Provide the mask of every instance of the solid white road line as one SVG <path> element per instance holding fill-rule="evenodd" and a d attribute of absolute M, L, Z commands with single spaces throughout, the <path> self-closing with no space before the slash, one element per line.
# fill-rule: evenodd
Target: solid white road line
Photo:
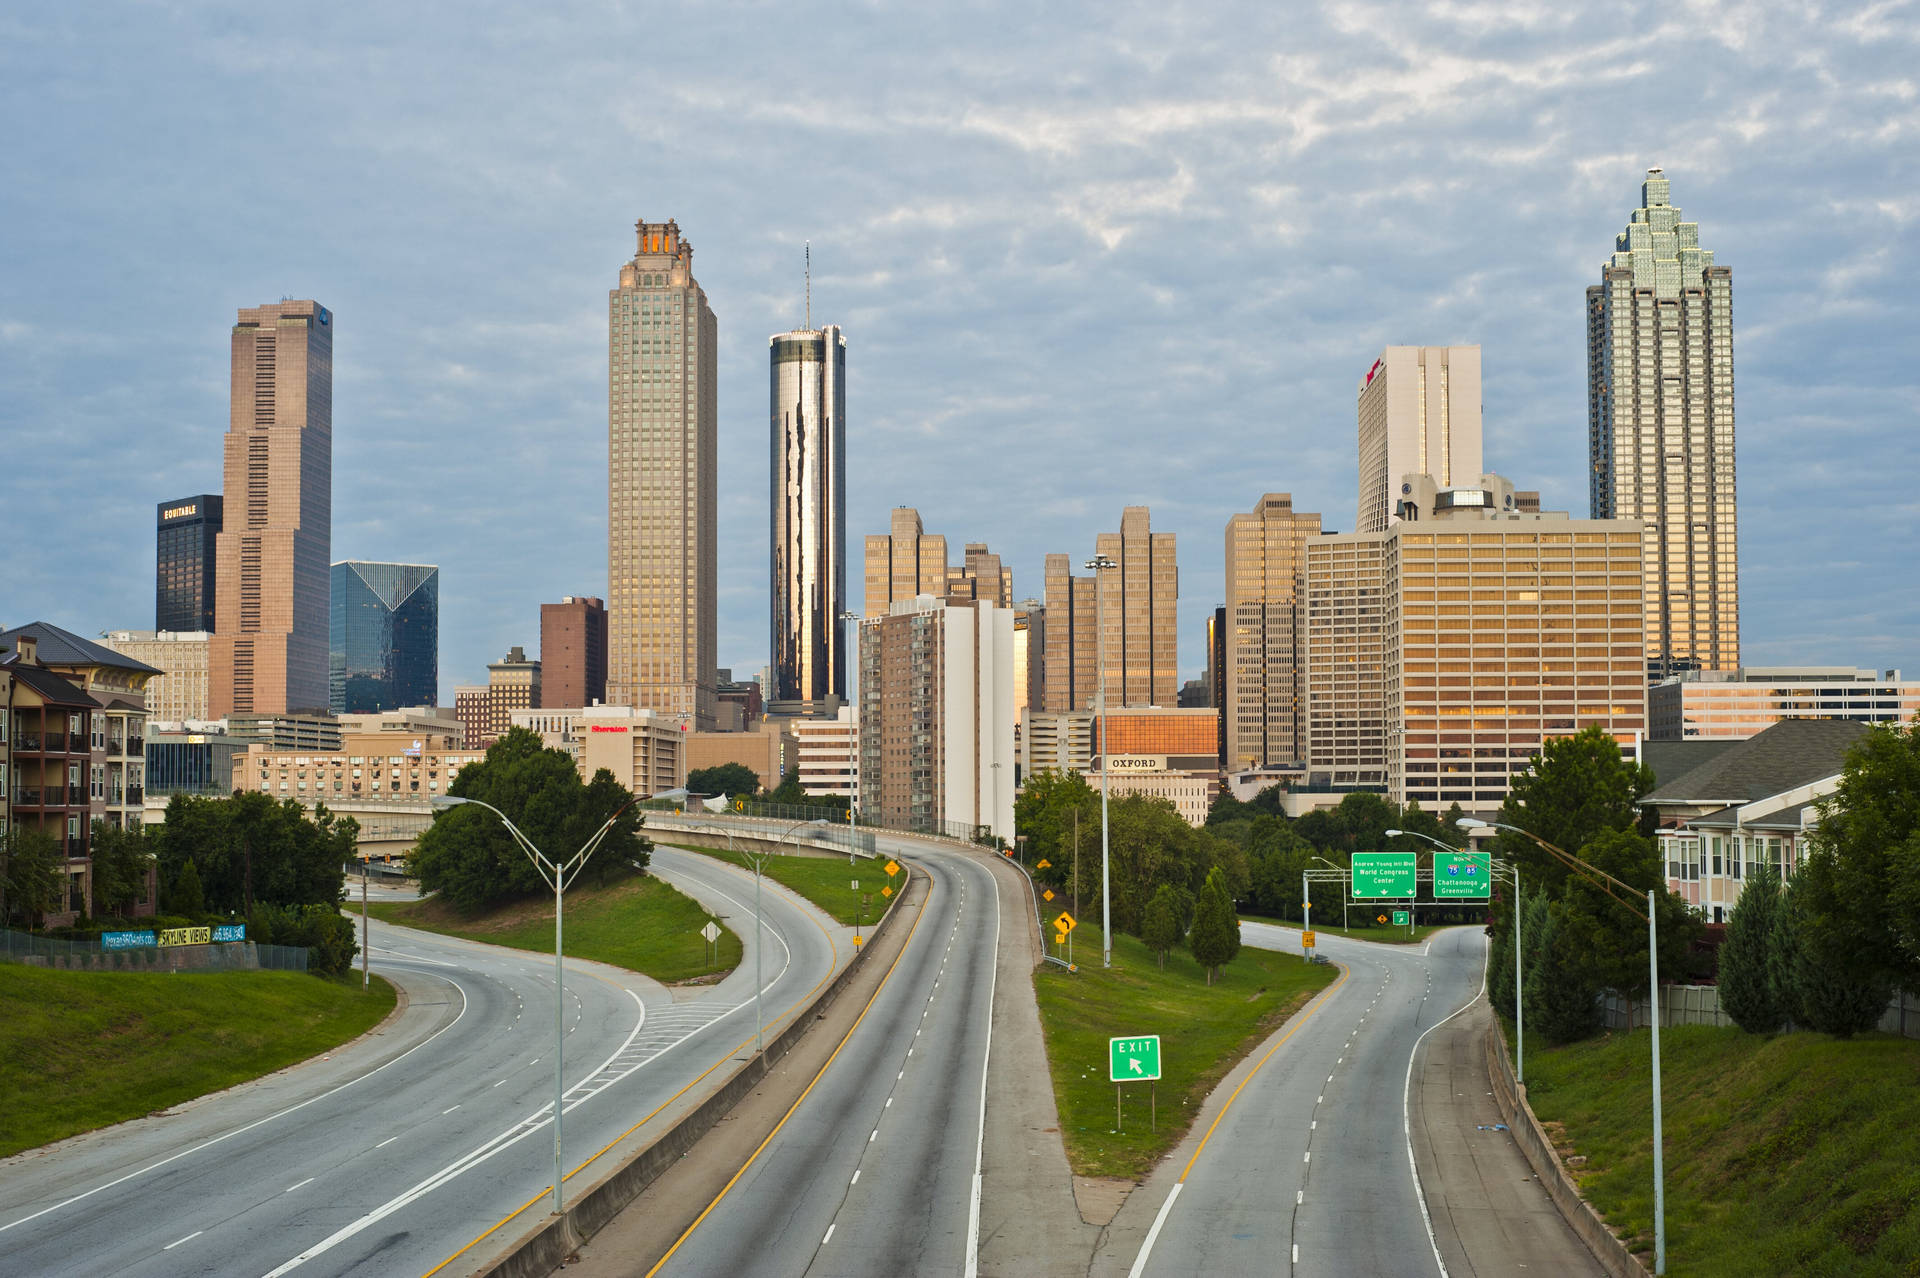
<path fill-rule="evenodd" d="M 985 1028 L 986 1045 L 983 1051 L 978 1133 L 976 1151 L 976 1165 L 971 1186 L 965 1274 L 967 1278 L 977 1278 L 985 1120 L 987 1097 L 988 1070 L 991 1053 L 991 1023 L 996 980 L 1001 921 L 1001 913 L 997 882 L 991 871 L 987 871 L 989 885 L 995 906 L 995 916 L 993 936 L 989 953 L 989 979 Z M 962 879 L 962 894 L 964 898 L 965 883 Z"/>
<path fill-rule="evenodd" d="M 383 1148 L 387 1145 L 393 1143 L 399 1139 L 398 1135 L 385 1139 L 374 1147 L 376 1149 Z"/>
<path fill-rule="evenodd" d="M 1411 1136 L 1410 1103 L 1411 1081 L 1414 1063 L 1420 1047 L 1426 1036 L 1475 1005 L 1485 995 L 1486 985 L 1485 945 L 1483 948 L 1483 981 L 1479 991 L 1458 1009 L 1430 1027 L 1417 1038 L 1410 1053 L 1403 1093 L 1403 1129 L 1410 1173 L 1434 1260 L 1441 1278 L 1447 1278 L 1448 1271 L 1438 1245 L 1431 1217 L 1420 1181 Z"/>
<path fill-rule="evenodd" d="M 164 1246 L 162 1250 L 170 1250 L 204 1233 L 204 1230 L 197 1230 L 195 1232 Z"/>
<path fill-rule="evenodd" d="M 1176 1181 L 1157 1215 L 1129 1272 L 1128 1278 L 1139 1278 L 1144 1270 L 1157 1236 L 1184 1186 L 1184 1181 Z"/>
<path fill-rule="evenodd" d="M 379 1073 L 424 1047 L 459 1023 L 466 1013 L 469 1005 L 465 989 L 450 978 L 445 978 L 460 991 L 462 1002 L 461 1010 L 452 1021 L 419 1043 L 379 1067 L 306 1100 L 126 1174 L 38 1211 L 0 1226 L 1 1233 L 109 1189 L 314 1104 Z"/>
<path fill-rule="evenodd" d="M 313 1182 L 314 1177 L 310 1177 L 288 1188 L 284 1193 L 291 1193 Z"/>

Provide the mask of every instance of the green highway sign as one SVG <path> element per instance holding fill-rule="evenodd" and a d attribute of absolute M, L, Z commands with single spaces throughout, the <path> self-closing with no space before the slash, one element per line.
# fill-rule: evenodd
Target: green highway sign
<path fill-rule="evenodd" d="M 1410 911 L 1397 910 L 1392 912 L 1392 923 L 1395 927 L 1410 926 Z"/>
<path fill-rule="evenodd" d="M 1355 853 L 1352 858 L 1352 891 L 1354 899 L 1412 899 L 1417 893 L 1416 875 L 1417 853 Z"/>
<path fill-rule="evenodd" d="M 1160 1039 L 1158 1035 L 1118 1037 L 1109 1039 L 1110 1059 L 1110 1082 L 1151 1081 L 1161 1078 Z"/>
<path fill-rule="evenodd" d="M 1487 900 L 1490 895 L 1490 854 L 1469 852 L 1444 853 L 1435 851 L 1433 893 L 1435 899 L 1460 899 Z"/>

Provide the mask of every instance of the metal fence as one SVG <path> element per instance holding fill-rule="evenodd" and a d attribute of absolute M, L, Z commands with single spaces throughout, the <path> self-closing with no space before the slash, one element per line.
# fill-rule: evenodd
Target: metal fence
<path fill-rule="evenodd" d="M 815 805 L 798 805 L 732 798 L 724 811 L 711 814 L 798 822 L 819 820 L 844 829 L 872 829 L 943 837 L 970 844 L 987 832 L 987 827 L 977 827 L 967 823 L 923 819 L 902 821 L 881 819 L 879 815 L 857 810 L 851 823 L 847 809 Z M 650 801 L 644 805 L 648 810 L 670 812 L 686 809 L 688 814 L 698 816 L 704 811 L 697 797 L 689 803 Z"/>
<path fill-rule="evenodd" d="M 1720 1005 L 1718 986 L 1674 985 L 1662 987 L 1661 1027 L 1688 1025 L 1726 1026 L 1734 1023 Z M 1920 997 L 1898 990 L 1876 1028 L 1880 1031 L 1908 1038 L 1920 1038 Z M 1620 1029 L 1648 1027 L 1651 1023 L 1649 999 L 1642 997 L 1629 999 L 1609 990 L 1602 995 L 1607 1028 Z"/>
<path fill-rule="evenodd" d="M 0 930 L 0 961 L 64 970 L 107 971 L 156 971 L 309 970 L 309 950 L 304 947 L 268 945 L 245 941 L 224 943 L 106 950 L 98 939 L 78 941 Z"/>

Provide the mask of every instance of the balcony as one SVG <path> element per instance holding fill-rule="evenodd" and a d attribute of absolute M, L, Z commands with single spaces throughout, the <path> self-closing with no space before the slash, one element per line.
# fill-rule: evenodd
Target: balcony
<path fill-rule="evenodd" d="M 37 733 L 17 733 L 14 748 L 16 752 L 35 753 L 42 751 L 42 735 Z"/>
<path fill-rule="evenodd" d="M 65 753 L 67 749 L 67 735 L 62 732 L 50 732 L 45 733 L 45 753 Z"/>
<path fill-rule="evenodd" d="M 125 753 L 130 756 L 144 756 L 144 738 L 140 736 L 128 738 Z"/>
<path fill-rule="evenodd" d="M 134 806 L 144 805 L 144 788 L 139 786 L 128 787 L 126 794 L 126 804 Z"/>
<path fill-rule="evenodd" d="M 35 807 L 43 805 L 43 789 L 36 787 L 21 787 L 16 789 L 12 804 L 17 807 Z"/>

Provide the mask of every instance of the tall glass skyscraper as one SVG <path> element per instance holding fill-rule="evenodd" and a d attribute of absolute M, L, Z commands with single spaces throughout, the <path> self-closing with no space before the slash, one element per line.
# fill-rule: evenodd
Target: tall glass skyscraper
<path fill-rule="evenodd" d="M 155 631 L 180 632 L 210 631 L 214 630 L 217 540 L 222 527 L 223 499 L 218 494 L 204 494 L 160 503 L 157 510 Z"/>
<path fill-rule="evenodd" d="M 434 705 L 437 700 L 437 644 L 438 568 L 430 565 L 341 561 L 331 565 L 329 705 L 330 713 L 375 713 L 407 706 Z"/>
<path fill-rule="evenodd" d="M 791 711 L 824 712 L 829 697 L 845 701 L 847 693 L 845 627 L 839 618 L 847 611 L 845 548 L 845 340 L 839 326 L 782 333 L 770 338 L 770 472 L 773 698 Z"/>
<path fill-rule="evenodd" d="M 1740 667 L 1735 480 L 1735 438 L 1731 271 L 1700 246 L 1699 228 L 1670 203 L 1670 180 L 1657 167 L 1647 171 L 1641 200 L 1602 271 L 1603 282 L 1586 290 L 1589 351 L 1590 497 L 1592 517 L 1643 520 L 1647 675 L 1652 683 L 1690 669 L 1731 670 Z"/>
<path fill-rule="evenodd" d="M 717 328 L 715 316 L 691 271 L 692 247 L 672 220 L 662 223 L 636 222 L 637 250 L 609 294 L 608 509 L 609 564 L 607 702 L 692 717 L 697 729 L 710 729 L 717 723 Z"/>

